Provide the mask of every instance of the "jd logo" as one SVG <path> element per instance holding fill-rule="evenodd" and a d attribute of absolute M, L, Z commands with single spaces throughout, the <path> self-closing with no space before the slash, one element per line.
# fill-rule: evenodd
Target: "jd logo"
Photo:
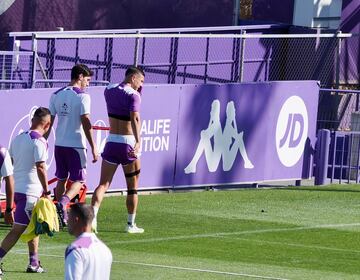
<path fill-rule="evenodd" d="M 226 122 L 223 131 L 220 120 L 220 101 L 216 99 L 212 102 L 208 127 L 200 132 L 200 140 L 195 153 L 191 161 L 184 170 L 185 174 L 195 173 L 197 163 L 204 152 L 209 172 L 215 172 L 217 169 L 222 157 L 222 170 L 227 171 L 231 170 L 239 151 L 244 161 L 244 168 L 250 169 L 254 167 L 247 155 L 243 138 L 243 131 L 239 132 L 238 131 L 236 120 L 236 112 L 233 100 L 227 103 L 226 112 Z"/>
<path fill-rule="evenodd" d="M 305 144 L 308 134 L 308 116 L 306 107 L 304 102 L 299 96 L 292 96 L 286 100 L 281 109 L 278 117 L 276 131 L 276 147 L 279 158 L 283 165 L 287 167 L 294 166 L 300 159 L 303 153 Z"/>

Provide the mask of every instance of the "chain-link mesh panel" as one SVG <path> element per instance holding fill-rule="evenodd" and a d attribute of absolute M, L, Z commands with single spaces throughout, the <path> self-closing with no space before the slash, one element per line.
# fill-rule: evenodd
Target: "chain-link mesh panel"
<path fill-rule="evenodd" d="M 0 52 L 0 89 L 26 88 L 31 87 L 32 76 L 33 54 L 29 52 Z"/>
<path fill-rule="evenodd" d="M 215 37 L 210 34 L 208 38 L 203 36 L 195 37 L 177 37 L 167 34 L 138 37 L 134 34 L 129 37 L 108 36 L 104 34 L 95 38 L 91 38 L 84 36 L 77 38 L 41 38 L 36 40 L 38 59 L 33 60 L 37 63 L 34 77 L 36 86 L 59 86 L 65 83 L 70 77 L 70 71 L 72 66 L 77 63 L 87 64 L 94 72 L 93 83 L 104 81 L 117 82 L 123 79 L 126 68 L 130 65 L 136 64 L 144 68 L 146 75 L 146 83 L 209 83 L 250 82 L 284 80 L 319 80 L 322 87 L 330 87 L 345 84 L 355 84 L 359 82 L 359 59 L 357 46 L 360 44 L 358 35 L 352 38 L 322 37 L 300 37 L 293 38 L 276 35 L 272 37 L 253 34 L 249 37 Z M 28 43 L 21 43 L 21 48 L 28 46 Z"/>
<path fill-rule="evenodd" d="M 337 39 L 331 38 L 247 38 L 245 43 L 244 81 L 298 80 L 319 80 L 323 86 L 329 86 L 334 84 L 335 66 L 335 55 L 337 43 Z"/>
<path fill-rule="evenodd" d="M 359 98 L 360 91 L 353 91 L 353 92 L 346 90 L 342 92 L 341 90 L 327 91 L 321 90 L 319 98 L 319 107 L 317 121 L 317 129 L 324 129 L 336 130 L 349 131 L 347 130 L 356 131 L 360 131 L 360 116 L 359 112 L 360 108 L 360 102 Z"/>
<path fill-rule="evenodd" d="M 360 34 L 354 34 L 353 37 L 344 39 L 341 40 L 340 59 L 339 67 L 340 67 L 339 71 L 340 75 L 339 80 L 340 78 L 340 84 L 351 85 L 360 85 L 360 55 L 359 51 L 360 43 Z"/>

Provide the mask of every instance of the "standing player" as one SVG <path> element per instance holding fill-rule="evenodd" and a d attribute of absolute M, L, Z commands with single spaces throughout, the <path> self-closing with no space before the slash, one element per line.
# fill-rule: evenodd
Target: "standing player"
<path fill-rule="evenodd" d="M 14 198 L 14 187 L 13 168 L 10 156 L 6 149 L 0 146 L 0 185 L 1 187 L 1 182 L 3 177 L 5 181 L 6 201 L 6 208 L 4 214 L 4 219 L 7 224 L 13 224 L 14 220 L 13 213 L 13 209 L 12 209 Z"/>
<path fill-rule="evenodd" d="M 112 260 L 112 256 L 111 252 L 107 246 L 97 238 L 95 234 L 91 232 L 91 224 L 94 217 L 93 206 L 77 203 L 72 205 L 71 205 L 69 214 L 68 225 L 68 230 L 70 234 L 75 236 L 76 240 L 69 246 L 67 248 L 65 252 L 65 279 L 68 280 L 84 279 L 85 280 L 110 279 L 110 275 Z"/>
<path fill-rule="evenodd" d="M 95 216 L 93 223 L 93 228 L 96 232 L 97 224 L 96 216 L 104 195 L 110 185 L 118 165 L 122 164 L 127 186 L 127 194 L 126 203 L 128 214 L 128 221 L 124 231 L 131 233 L 143 233 L 144 229 L 136 227 L 135 219 L 138 201 L 137 191 L 140 169 L 139 151 L 140 147 L 140 107 L 141 97 L 139 92 L 144 82 L 145 73 L 138 67 L 129 67 L 125 74 L 125 80 L 120 84 L 110 85 L 106 88 L 104 93 L 107 106 L 110 128 L 110 132 L 102 155 L 103 159 L 102 164 L 100 182 L 93 195 L 92 200 L 92 204 L 94 208 Z"/>
<path fill-rule="evenodd" d="M 14 198 L 16 205 L 16 209 L 14 215 L 14 223 L 10 231 L 1 243 L 0 252 L 0 263 L 3 258 L 16 243 L 26 228 L 30 221 L 32 210 L 36 202 L 42 195 L 50 199 L 50 192 L 48 188 L 48 184 L 46 166 L 46 162 L 48 155 L 48 147 L 46 139 L 42 136 L 49 130 L 51 120 L 50 111 L 46 108 L 41 107 L 36 110 L 32 119 L 32 124 L 30 130 L 19 135 L 11 142 L 9 152 L 14 164 L 14 173 L 15 189 Z M 39 273 L 44 272 L 38 257 L 38 253 L 39 235 L 32 240 L 28 242 L 29 254 L 29 262 L 26 272 Z"/>
<path fill-rule="evenodd" d="M 55 136 L 56 136 L 55 145 L 56 176 L 58 180 L 56 188 L 56 199 L 58 200 L 57 209 L 63 226 L 66 225 L 67 215 L 66 211 L 66 206 L 79 192 L 85 180 L 86 156 L 86 139 L 88 140 L 91 150 L 93 158 L 93 162 L 96 162 L 98 158 L 98 152 L 92 134 L 92 127 L 90 119 L 90 95 L 86 94 L 85 90 L 89 84 L 93 73 L 86 65 L 78 64 L 72 68 L 71 75 L 71 81 L 69 85 L 57 91 L 51 96 L 49 108 L 52 116 L 52 124 L 57 114 L 58 120 Z M 71 187 L 65 190 L 67 180 L 72 182 Z"/>

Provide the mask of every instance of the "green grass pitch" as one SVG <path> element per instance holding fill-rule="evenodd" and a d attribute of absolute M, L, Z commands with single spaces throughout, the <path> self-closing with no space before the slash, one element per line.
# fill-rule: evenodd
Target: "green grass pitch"
<path fill-rule="evenodd" d="M 140 235 L 130 235 L 123 232 L 127 216 L 125 209 L 125 197 L 107 197 L 104 201 L 99 213 L 98 222 L 99 236 L 111 249 L 114 261 L 112 266 L 111 279 L 303 279 L 360 279 L 360 185 L 335 185 L 323 187 L 294 187 L 275 189 L 248 189 L 144 195 L 139 196 L 137 224 L 145 229 L 145 233 Z M 5 273 L 2 279 L 63 279 L 64 250 L 73 239 L 65 230 L 52 238 L 44 237 L 40 238 L 40 260 L 47 273 L 42 275 L 26 274 L 25 270 L 28 260 L 26 244 L 20 241 L 3 260 Z M 1 240 L 10 228 L 0 224 L 0 234 Z"/>

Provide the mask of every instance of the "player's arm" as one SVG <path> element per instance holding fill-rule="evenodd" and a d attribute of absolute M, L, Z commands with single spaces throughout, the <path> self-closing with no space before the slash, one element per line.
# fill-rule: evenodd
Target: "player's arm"
<path fill-rule="evenodd" d="M 64 264 L 65 270 L 65 279 L 67 280 L 71 280 L 82 279 L 83 275 L 83 264 L 82 259 L 80 255 L 76 250 L 73 250 L 69 253 L 65 252 L 66 257 L 65 258 L 65 266 Z"/>
<path fill-rule="evenodd" d="M 50 198 L 50 194 L 48 186 L 47 170 L 46 163 L 43 161 L 39 161 L 41 162 L 36 162 L 36 166 L 37 174 L 43 189 L 43 193 L 45 197 Z"/>
<path fill-rule="evenodd" d="M 14 180 L 13 175 L 11 175 L 4 177 L 6 194 L 6 208 L 4 216 L 5 223 L 9 224 L 13 224 L 14 221 L 13 210 L 12 208 L 14 203 Z"/>
<path fill-rule="evenodd" d="M 130 117 L 131 125 L 134 137 L 136 142 L 134 148 L 134 152 L 136 155 L 139 151 L 141 145 L 140 128 L 141 121 L 140 118 L 140 113 L 138 112 L 130 112 Z"/>
<path fill-rule="evenodd" d="M 92 153 L 93 157 L 93 162 L 96 162 L 98 159 L 98 153 L 97 148 L 95 142 L 93 138 L 93 131 L 91 123 L 89 114 L 83 114 L 85 115 L 81 115 L 81 121 L 85 135 L 88 141 L 91 148 Z"/>

